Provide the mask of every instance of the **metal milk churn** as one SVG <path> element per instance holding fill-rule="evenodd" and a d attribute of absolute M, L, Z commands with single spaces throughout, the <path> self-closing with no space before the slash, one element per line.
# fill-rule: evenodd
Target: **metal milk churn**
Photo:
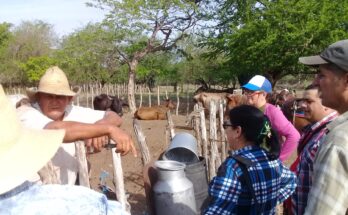
<path fill-rule="evenodd" d="M 186 178 L 184 170 L 185 164 L 175 161 L 166 160 L 164 161 L 156 161 L 155 166 L 157 169 L 158 179 L 153 188 L 154 194 L 155 206 L 155 210 L 157 215 L 197 215 L 196 208 L 195 197 L 192 182 Z"/>

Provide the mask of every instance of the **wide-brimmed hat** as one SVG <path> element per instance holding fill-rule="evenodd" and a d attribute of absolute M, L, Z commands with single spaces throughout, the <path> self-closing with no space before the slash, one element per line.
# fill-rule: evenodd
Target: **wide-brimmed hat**
<path fill-rule="evenodd" d="M 248 83 L 242 86 L 244 88 L 253 91 L 264 91 L 268 93 L 271 93 L 272 91 L 272 86 L 269 80 L 263 76 L 259 75 L 256 75 L 250 79 Z"/>
<path fill-rule="evenodd" d="M 299 60 L 302 64 L 314 66 L 331 63 L 334 64 L 340 68 L 344 71 L 348 72 L 348 40 L 342 40 L 332 44 L 323 51 L 320 55 L 304 57 L 300 57 Z"/>
<path fill-rule="evenodd" d="M 46 70 L 45 74 L 41 77 L 38 87 L 28 88 L 26 90 L 27 95 L 31 101 L 35 101 L 36 93 L 40 92 L 45 93 L 57 95 L 70 96 L 74 96 L 78 93 L 80 88 L 76 87 L 71 90 L 70 87 L 68 80 L 65 74 L 59 67 L 55 66 L 53 66 Z"/>
<path fill-rule="evenodd" d="M 54 155 L 63 141 L 65 130 L 39 130 L 29 129 L 22 127 L 17 117 L 15 109 L 7 98 L 1 85 L 0 86 L 0 166 L 0 195 L 14 188 L 29 179 L 49 161 Z"/>

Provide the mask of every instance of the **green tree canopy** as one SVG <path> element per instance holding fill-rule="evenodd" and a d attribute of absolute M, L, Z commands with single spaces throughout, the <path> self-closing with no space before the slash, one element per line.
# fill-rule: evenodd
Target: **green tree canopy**
<path fill-rule="evenodd" d="M 232 0 L 220 0 L 210 4 L 211 7 L 207 7 L 206 17 L 215 20 L 209 24 L 214 27 L 209 33 L 203 32 L 209 37 L 205 42 L 212 50 L 211 57 L 219 53 L 224 53 L 228 60 L 226 66 L 234 73 L 238 75 L 244 75 L 263 74 L 269 77 L 273 83 L 286 75 L 308 72 L 303 66 L 298 63 L 298 59 L 300 56 L 316 54 L 335 41 L 348 37 L 348 1 L 328 0 L 317 1 L 315 0 L 304 0 L 292 1 L 288 0 L 266 1 L 244 0 L 246 1 Z"/>

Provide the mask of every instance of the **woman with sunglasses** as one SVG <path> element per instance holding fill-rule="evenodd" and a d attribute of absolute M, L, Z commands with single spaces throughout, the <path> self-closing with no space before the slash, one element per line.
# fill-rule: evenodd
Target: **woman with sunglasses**
<path fill-rule="evenodd" d="M 255 107 L 248 105 L 241 105 L 229 111 L 229 120 L 224 123 L 224 125 L 230 149 L 233 150 L 218 170 L 217 176 L 214 177 L 210 183 L 209 188 L 210 202 L 208 207 L 203 213 L 206 215 L 227 214 L 239 214 L 243 215 L 260 214 L 275 214 L 276 206 L 281 203 L 293 193 L 296 187 L 296 177 L 290 170 L 286 168 L 278 158 L 279 157 L 280 147 L 275 133 L 272 129 L 269 121 L 262 111 Z"/>

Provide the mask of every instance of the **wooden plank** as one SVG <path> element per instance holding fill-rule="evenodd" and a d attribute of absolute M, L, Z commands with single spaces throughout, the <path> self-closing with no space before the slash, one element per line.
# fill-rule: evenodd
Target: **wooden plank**
<path fill-rule="evenodd" d="M 40 176 L 40 179 L 43 184 L 61 184 L 61 183 L 58 172 L 55 170 L 59 168 L 58 167 L 54 167 L 51 160 L 47 162 L 47 164 L 38 171 L 38 175 Z"/>
<path fill-rule="evenodd" d="M 84 141 L 77 141 L 75 142 L 76 158 L 78 163 L 79 173 L 79 183 L 82 187 L 83 186 L 90 188 L 90 184 L 89 177 L 87 160 L 86 155 L 85 145 Z"/>
<path fill-rule="evenodd" d="M 133 126 L 135 134 L 137 138 L 137 141 L 141 152 L 143 165 L 145 166 L 149 161 L 150 163 L 151 158 L 150 154 L 146 141 L 145 135 L 144 135 L 138 120 L 136 119 L 134 119 L 133 122 Z"/>
<path fill-rule="evenodd" d="M 228 144 L 226 144 L 227 142 L 227 140 L 224 128 L 223 129 L 224 115 L 224 107 L 223 100 L 220 100 L 219 103 L 219 128 L 221 136 L 220 135 L 221 145 L 221 159 L 224 160 L 226 159 L 227 155 L 227 148 Z"/>
<path fill-rule="evenodd" d="M 170 141 L 172 140 L 175 135 L 174 126 L 174 125 L 171 114 L 171 113 L 169 108 L 166 113 L 167 117 L 167 123 L 168 121 L 167 127 L 169 130 L 170 137 Z"/>
<path fill-rule="evenodd" d="M 116 192 L 117 199 L 121 204 L 122 208 L 128 212 L 130 212 L 131 208 L 129 203 L 128 203 L 125 191 L 124 179 L 122 166 L 120 154 L 115 152 L 115 148 L 111 150 L 113 160 L 114 174 L 115 194 Z"/>

